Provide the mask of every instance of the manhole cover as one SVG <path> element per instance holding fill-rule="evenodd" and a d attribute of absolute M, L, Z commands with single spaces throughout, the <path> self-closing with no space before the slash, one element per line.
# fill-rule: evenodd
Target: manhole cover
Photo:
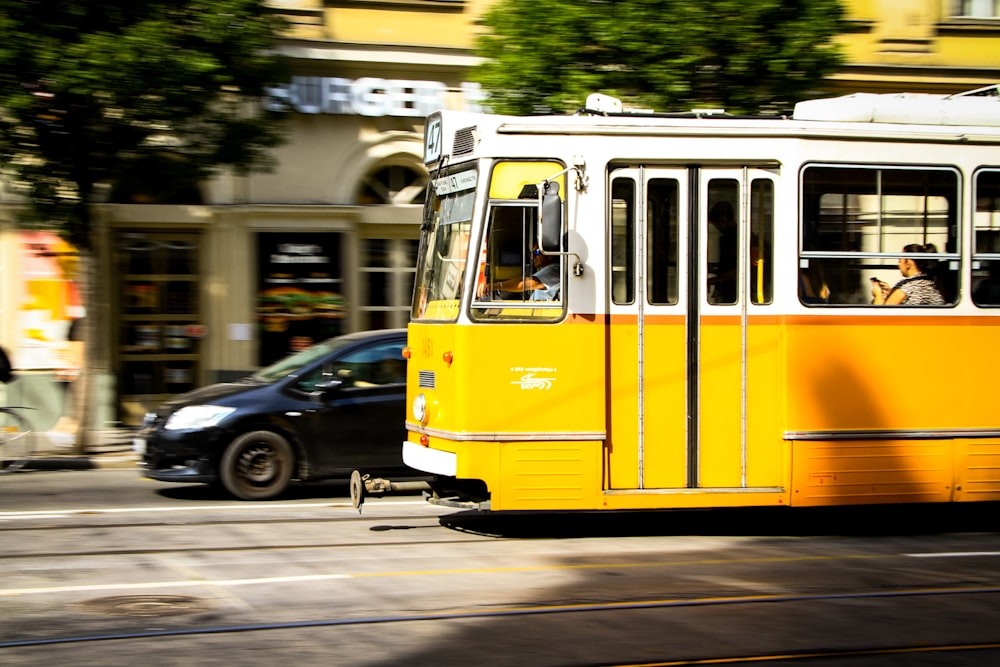
<path fill-rule="evenodd" d="M 206 611 L 212 608 L 212 604 L 207 600 L 188 596 L 166 595 L 131 595 L 100 598 L 80 603 L 84 610 L 91 612 L 119 616 L 133 616 L 146 617 L 167 616 L 196 613 Z"/>

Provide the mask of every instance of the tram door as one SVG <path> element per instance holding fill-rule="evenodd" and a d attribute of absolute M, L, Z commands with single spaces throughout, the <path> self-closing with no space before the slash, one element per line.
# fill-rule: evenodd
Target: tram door
<path fill-rule="evenodd" d="M 607 348 L 607 437 L 604 473 L 605 489 L 685 488 L 687 484 L 687 409 L 686 405 L 688 288 L 684 277 L 688 270 L 689 171 L 685 168 L 629 167 L 610 172 L 609 231 L 610 288 Z"/>
<path fill-rule="evenodd" d="M 747 488 L 749 459 L 747 415 L 752 403 L 751 389 L 773 384 L 756 381 L 757 373 L 774 373 L 774 357 L 753 361 L 749 351 L 761 338 L 751 332 L 752 322 L 767 322 L 752 310 L 770 303 L 770 249 L 773 209 L 774 175 L 763 169 L 664 168 L 639 166 L 613 170 L 610 175 L 609 220 L 610 291 L 607 348 L 607 443 L 605 455 L 605 489 Z"/>

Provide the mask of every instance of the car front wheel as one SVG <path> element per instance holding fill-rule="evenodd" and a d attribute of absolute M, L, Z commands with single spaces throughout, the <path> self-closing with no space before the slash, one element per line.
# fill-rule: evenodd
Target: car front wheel
<path fill-rule="evenodd" d="M 287 487 L 291 479 L 294 462 L 293 450 L 287 440 L 275 433 L 268 431 L 254 431 L 239 436 L 226 448 L 220 463 L 220 475 L 223 485 L 231 494 L 242 500 L 260 500 L 272 498 L 282 493 Z"/>

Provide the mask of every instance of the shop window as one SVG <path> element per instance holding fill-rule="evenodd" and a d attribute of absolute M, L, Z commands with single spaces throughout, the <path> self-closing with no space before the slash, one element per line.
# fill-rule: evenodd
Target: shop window
<path fill-rule="evenodd" d="M 952 0 L 951 5 L 952 16 L 956 18 L 995 19 L 1000 18 L 1000 0 Z"/>
<path fill-rule="evenodd" d="M 137 423 L 143 413 L 170 396 L 192 389 L 200 383 L 201 337 L 205 329 L 200 322 L 199 292 L 198 235 L 144 232 L 122 232 L 117 237 L 115 247 L 116 263 L 121 286 L 118 302 L 118 360 L 121 419 L 126 424 Z"/>
<path fill-rule="evenodd" d="M 361 244 L 360 269 L 362 280 L 362 304 L 359 308 L 362 329 L 376 329 L 404 327 L 408 320 L 414 281 L 418 240 L 414 239 L 362 239 Z"/>
<path fill-rule="evenodd" d="M 260 344 L 258 361 L 261 366 L 267 366 L 290 354 L 342 333 L 346 306 L 341 268 L 341 233 L 257 233 L 257 250 L 259 283 L 256 297 Z"/>

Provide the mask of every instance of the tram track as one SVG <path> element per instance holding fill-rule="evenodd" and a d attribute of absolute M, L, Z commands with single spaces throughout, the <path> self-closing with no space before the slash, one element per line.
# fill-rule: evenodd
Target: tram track
<path fill-rule="evenodd" d="M 91 529 L 97 526 L 103 529 L 118 529 L 151 528 L 172 526 L 207 527 L 253 525 L 269 525 L 325 524 L 330 525 L 376 521 L 380 522 L 425 521 L 439 525 L 438 516 L 418 517 L 411 515 L 400 514 L 398 515 L 381 515 L 377 517 L 289 517 L 233 519 L 176 519 L 118 522 L 85 525 L 66 523 L 57 525 L 49 524 L 32 525 L 0 524 L 0 535 L 7 533 L 63 531 L 73 531 Z M 481 537 L 493 537 L 485 535 Z"/>
<path fill-rule="evenodd" d="M 395 530 L 412 530 L 440 528 L 438 517 L 417 517 L 405 514 L 372 517 L 283 518 L 213 519 L 203 520 L 171 519 L 173 520 L 104 523 L 99 526 L 101 530 L 109 532 L 184 528 L 192 531 L 228 528 L 279 526 L 285 529 L 296 526 L 314 526 L 318 529 L 328 525 L 332 533 L 338 526 L 363 522 L 374 523 L 367 530 L 373 532 L 391 532 Z M 250 550 L 269 551 L 365 548 L 372 545 L 368 541 L 343 541 L 339 542 L 317 541 L 305 543 L 256 543 L 249 545 L 204 546 L 125 548 L 108 548 L 96 550 L 78 550 L 62 548 L 58 551 L 44 551 L 0 552 L 0 562 L 11 562 L 26 559 L 116 556 L 159 555 L 201 552 L 211 553 L 241 552 Z M 0 538 L 12 544 L 18 541 L 18 535 L 41 533 L 86 533 L 94 529 L 94 524 L 83 525 L 63 524 L 62 525 L 0 526 Z M 433 539 L 432 543 L 441 545 L 492 542 L 509 538 L 482 535 L 478 536 L 448 532 L 447 535 L 460 535 L 449 539 Z M 386 548 L 412 546 L 412 540 L 388 540 L 379 543 Z"/>
<path fill-rule="evenodd" d="M 359 667 L 412 664 L 466 667 L 471 664 L 517 664 L 521 667 L 591 667 L 762 663 L 800 666 L 823 664 L 907 665 L 920 652 L 964 666 L 1000 659 L 1000 541 L 978 521 L 885 535 L 844 535 L 822 522 L 808 531 L 787 523 L 745 523 L 714 514 L 663 527 L 646 514 L 620 526 L 556 516 L 546 520 L 444 513 L 389 503 L 365 514 L 297 505 L 217 506 L 132 510 L 0 513 L 0 539 L 5 545 L 0 561 L 10 575 L 0 589 L 0 615 L 7 617 L 0 635 L 0 663 L 42 666 L 89 655 L 89 665 L 129 664 L 134 655 L 170 656 L 164 665 L 193 664 L 226 656 L 247 665 L 275 665 L 292 649 L 304 664 L 350 664 Z M 970 626 L 938 627 L 940 608 L 979 618 Z"/>
<path fill-rule="evenodd" d="M 67 635 L 0 641 L 0 652 L 19 648 L 77 644 L 158 640 L 171 638 L 253 633 L 271 633 L 309 629 L 378 626 L 388 627 L 419 623 L 447 623 L 480 619 L 496 619 L 516 617 L 547 617 L 578 614 L 614 614 L 633 611 L 672 610 L 712 607 L 734 607 L 895 599 L 899 600 L 944 596 L 1000 596 L 1000 586 L 928 587 L 893 590 L 757 595 L 711 596 L 690 598 L 611 601 L 597 603 L 551 604 L 485 609 L 458 609 L 421 613 L 374 615 L 279 622 L 262 622 L 225 625 Z M 660 667 L 689 665 L 759 663 L 786 663 L 810 659 L 827 659 L 903 655 L 914 653 L 1000 651 L 1000 631 L 996 636 L 978 641 L 944 642 L 927 641 L 920 644 L 893 644 L 840 647 L 820 647 L 738 655 L 721 653 L 681 658 L 665 658 L 661 660 L 573 662 L 573 667 Z"/>

